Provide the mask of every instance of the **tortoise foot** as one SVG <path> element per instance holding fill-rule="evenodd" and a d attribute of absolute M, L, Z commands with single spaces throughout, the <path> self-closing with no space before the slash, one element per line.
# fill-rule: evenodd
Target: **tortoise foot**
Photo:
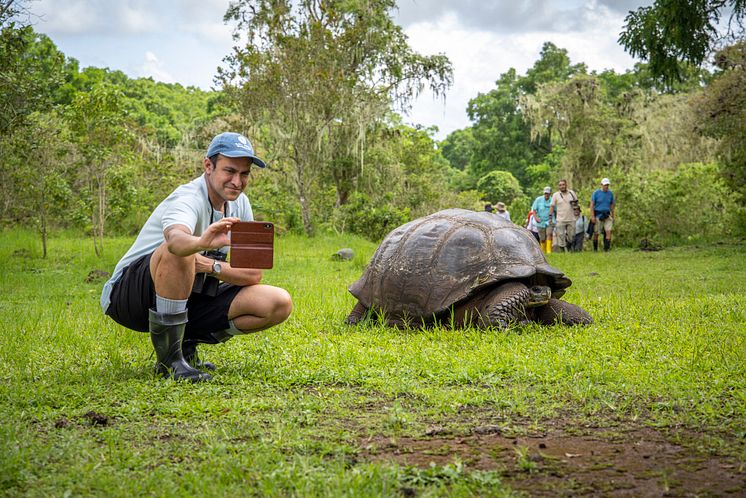
<path fill-rule="evenodd" d="M 359 323 L 365 316 L 367 312 L 368 308 L 363 305 L 359 301 L 353 309 L 346 319 L 345 323 L 349 325 L 355 325 Z"/>
<path fill-rule="evenodd" d="M 549 325 L 559 323 L 566 325 L 588 325 L 593 323 L 593 319 L 587 311 L 578 306 L 568 302 L 552 298 L 547 305 L 537 307 L 532 310 L 533 314 L 533 320 L 541 324 Z"/>

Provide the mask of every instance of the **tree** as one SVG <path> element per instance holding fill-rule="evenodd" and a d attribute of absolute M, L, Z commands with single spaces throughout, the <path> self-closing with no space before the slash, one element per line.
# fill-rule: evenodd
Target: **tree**
<path fill-rule="evenodd" d="M 524 120 L 518 99 L 521 94 L 520 79 L 513 68 L 506 72 L 496 81 L 496 88 L 485 94 L 480 94 L 469 102 L 467 109 L 468 116 L 474 123 L 472 130 L 475 145 L 471 157 L 468 170 L 475 184 L 478 179 L 494 169 L 508 170 L 521 181 L 525 180 L 523 172 L 527 166 L 542 156 L 542 143 L 532 143 L 530 137 L 530 128 Z"/>
<path fill-rule="evenodd" d="M 70 162 L 68 158 L 72 151 L 64 123 L 54 111 L 49 113 L 34 113 L 28 116 L 23 125 L 16 128 L 16 132 L 7 138 L 7 148 L 11 153 L 0 165 L 0 174 L 5 194 L 12 204 L 8 208 L 16 218 L 28 226 L 34 226 L 38 229 L 42 242 L 42 257 L 46 258 L 48 236 L 52 220 L 64 217 L 72 197 L 68 171 Z"/>
<path fill-rule="evenodd" d="M 232 55 L 226 58 L 229 68 L 219 70 L 218 80 L 239 105 L 241 110 L 272 152 L 270 159 L 286 167 L 297 194 L 306 233 L 313 233 L 311 214 L 312 196 L 324 171 L 337 170 L 337 189 L 345 189 L 354 184 L 365 166 L 366 138 L 373 124 L 383 119 L 392 104 L 405 109 L 427 83 L 437 96 L 450 85 L 452 70 L 449 62 L 444 55 L 422 56 L 412 51 L 401 28 L 394 23 L 391 14 L 396 2 L 391 0 L 241 0 L 230 6 L 225 19 L 236 22 L 235 36 L 247 38 L 246 46 L 235 46 Z M 337 202 L 343 201 L 348 195 L 338 191 Z"/>
<path fill-rule="evenodd" d="M 443 156 L 448 160 L 452 167 L 462 171 L 466 168 L 470 161 L 473 151 L 476 146 L 476 142 L 473 135 L 472 128 L 467 128 L 463 129 L 452 131 L 441 143 L 439 147 Z"/>
<path fill-rule="evenodd" d="M 603 96 L 604 90 L 595 76 L 579 75 L 568 81 L 545 84 L 539 87 L 536 95 L 528 95 L 521 99 L 526 118 L 531 124 L 532 138 L 549 137 L 553 143 L 562 145 L 565 149 L 562 159 L 563 163 L 562 171 L 571 183 L 578 185 L 589 184 L 598 174 L 599 170 L 613 166 L 628 166 L 626 152 L 634 138 L 629 133 L 632 128 L 632 123 L 623 111 L 608 104 Z"/>
<path fill-rule="evenodd" d="M 90 208 L 94 249 L 98 256 L 103 256 L 105 224 L 107 215 L 107 182 L 109 171 L 117 166 L 117 162 L 127 153 L 130 135 L 122 108 L 123 97 L 120 91 L 116 88 L 104 83 L 96 86 L 89 92 L 78 93 L 67 111 L 67 118 L 74 140 L 81 154 L 80 169 L 82 181 L 90 195 Z"/>
<path fill-rule="evenodd" d="M 497 170 L 489 172 L 478 181 L 477 186 L 478 191 L 483 194 L 483 200 L 495 202 L 499 201 L 508 204 L 512 203 L 515 199 L 522 196 L 523 192 L 517 179 L 510 172 Z"/>
<path fill-rule="evenodd" d="M 509 171 L 524 185 L 528 184 L 527 168 L 531 165 L 541 162 L 544 155 L 551 151 L 552 145 L 548 135 L 543 135 L 537 139 L 532 140 L 530 124 L 526 120 L 520 98 L 534 93 L 541 84 L 557 81 L 565 81 L 574 75 L 586 73 L 585 64 L 572 64 L 566 50 L 559 48 L 551 42 L 545 42 L 542 47 L 539 58 L 524 76 L 518 76 L 514 68 L 500 76 L 496 83 L 496 88 L 485 94 L 480 94 L 469 102 L 467 109 L 468 116 L 474 123 L 472 130 L 475 144 L 469 165 L 469 171 L 474 183 L 488 172 L 497 169 Z"/>
<path fill-rule="evenodd" d="M 618 40 L 630 54 L 648 61 L 650 70 L 653 76 L 662 78 L 668 84 L 682 80 L 687 64 L 700 66 L 719 40 L 718 25 L 722 17 L 729 9 L 731 13 L 728 25 L 729 32 L 734 24 L 742 37 L 744 30 L 743 22 L 746 15 L 746 0 L 656 0 L 652 6 L 642 7 L 629 13 L 625 20 L 626 24 Z"/>
<path fill-rule="evenodd" d="M 695 115 L 700 116 L 700 131 L 707 136 L 718 139 L 718 145 L 720 160 L 723 164 L 723 175 L 731 189 L 739 193 L 741 203 L 746 202 L 746 143 L 743 139 L 746 135 L 746 40 L 718 52 L 715 59 L 719 72 L 710 84 L 694 102 Z M 743 230 L 746 225 L 741 216 L 740 223 Z"/>
<path fill-rule="evenodd" d="M 12 20 L 3 20 L 0 36 L 0 96 L 0 134 L 12 132 L 13 128 L 22 125 L 25 118 L 33 112 L 43 112 L 51 108 L 54 91 L 63 83 L 63 70 L 65 58 L 47 36 L 35 33 L 30 26 L 20 26 Z M 0 2 L 0 8 L 10 8 L 6 5 L 13 2 L 5 2 L 5 7 Z"/>

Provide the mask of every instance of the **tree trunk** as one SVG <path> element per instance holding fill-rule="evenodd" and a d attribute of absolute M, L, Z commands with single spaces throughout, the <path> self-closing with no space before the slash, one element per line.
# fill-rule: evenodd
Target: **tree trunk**
<path fill-rule="evenodd" d="M 42 256 L 44 260 L 47 256 L 47 241 L 48 237 L 47 228 L 47 224 L 46 201 L 45 196 L 42 192 L 42 197 L 41 208 L 39 213 L 40 219 L 40 227 L 42 242 L 43 252 Z"/>
<path fill-rule="evenodd" d="M 301 214 L 305 233 L 309 236 L 314 236 L 314 228 L 312 222 L 311 212 L 308 197 L 308 189 L 305 176 L 306 169 L 304 164 L 296 158 L 295 161 L 296 164 L 295 173 L 296 186 L 301 210 Z"/>
<path fill-rule="evenodd" d="M 299 196 L 299 200 L 301 207 L 301 212 L 304 228 L 306 235 L 310 236 L 314 236 L 314 231 L 311 219 L 310 206 L 308 205 L 308 201 L 305 195 L 301 194 Z"/>
<path fill-rule="evenodd" d="M 99 173 L 96 175 L 97 195 L 97 206 L 93 211 L 92 215 L 93 233 L 93 237 L 95 254 L 99 257 L 103 257 L 104 247 L 104 227 L 105 221 L 106 195 L 105 178 L 104 173 Z"/>

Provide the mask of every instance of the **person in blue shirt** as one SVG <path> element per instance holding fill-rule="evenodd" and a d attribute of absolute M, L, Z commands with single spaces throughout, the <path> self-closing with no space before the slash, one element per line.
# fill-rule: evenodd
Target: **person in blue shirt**
<path fill-rule="evenodd" d="M 540 245 L 543 251 L 548 254 L 552 252 L 552 235 L 553 225 L 551 221 L 550 214 L 551 198 L 550 200 L 551 188 L 548 186 L 544 188 L 544 194 L 536 198 L 533 203 L 531 208 L 537 226 L 539 231 Z"/>
<path fill-rule="evenodd" d="M 615 216 L 615 200 L 613 192 L 609 190 L 610 180 L 604 177 L 601 181 L 601 188 L 594 191 L 591 198 L 590 210 L 591 212 L 591 221 L 594 225 L 593 244 L 594 251 L 598 251 L 598 237 L 600 233 L 604 232 L 604 252 L 610 251 L 613 223 Z"/>

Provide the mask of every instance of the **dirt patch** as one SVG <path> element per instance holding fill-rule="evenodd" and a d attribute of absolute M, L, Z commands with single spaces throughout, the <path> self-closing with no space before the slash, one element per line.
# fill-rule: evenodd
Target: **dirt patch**
<path fill-rule="evenodd" d="M 103 270 L 98 269 L 94 269 L 89 272 L 85 279 L 85 283 L 95 283 L 103 281 L 109 278 L 112 275 L 108 272 Z"/>
<path fill-rule="evenodd" d="M 95 426 L 105 426 L 109 425 L 111 421 L 109 417 L 105 415 L 98 413 L 94 411 L 89 411 L 82 416 L 83 419 L 87 420 L 90 425 Z"/>
<path fill-rule="evenodd" d="M 515 426 L 505 432 L 497 425 L 476 426 L 465 431 L 462 427 L 450 433 L 442 424 L 427 429 L 421 437 L 396 437 L 374 436 L 361 440 L 361 460 L 395 462 L 402 465 L 426 468 L 433 464 L 440 466 L 461 462 L 470 470 L 497 471 L 504 482 L 530 496 L 631 496 L 637 497 L 668 496 L 746 496 L 746 470 L 743 463 L 732 459 L 704 454 L 694 449 L 672 443 L 660 432 L 644 426 L 576 427 L 566 425 L 554 426 L 542 433 L 525 432 L 516 437 Z"/>

